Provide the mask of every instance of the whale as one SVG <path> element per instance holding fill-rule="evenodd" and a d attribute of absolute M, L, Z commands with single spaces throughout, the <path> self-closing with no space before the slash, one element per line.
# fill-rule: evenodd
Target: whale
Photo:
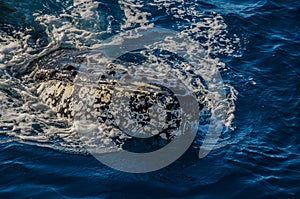
<path fill-rule="evenodd" d="M 82 75 L 81 67 L 87 64 L 87 60 L 85 55 L 89 52 L 74 49 L 60 48 L 31 61 L 27 67 L 21 69 L 10 68 L 9 73 L 16 78 L 20 79 L 25 85 L 33 85 L 35 89 L 35 93 L 43 103 L 56 113 L 57 117 L 66 119 L 70 121 L 80 120 L 80 118 L 89 116 L 93 118 L 93 122 L 98 123 L 106 128 L 110 132 L 115 129 L 118 133 L 114 135 L 109 135 L 110 139 L 115 143 L 133 151 L 142 148 L 147 152 L 155 150 L 168 143 L 177 136 L 172 134 L 179 126 L 181 121 L 179 101 L 171 90 L 164 86 L 149 82 L 144 82 L 133 87 L 129 85 L 125 85 L 129 93 L 127 97 L 123 87 L 118 84 L 118 80 L 128 74 L 127 67 L 119 67 L 120 63 L 110 63 L 106 65 L 98 65 L 97 67 L 102 69 L 101 74 L 96 76 L 91 72 L 87 71 Z M 127 112 L 125 115 L 115 114 L 110 110 L 114 104 L 117 108 L 116 112 Z M 93 90 L 89 84 L 77 84 L 84 77 L 86 82 L 93 82 Z M 93 98 L 93 103 L 87 106 L 86 98 Z M 120 127 L 118 121 L 121 116 L 123 125 L 128 127 L 125 128 Z M 125 105 L 119 98 L 127 98 L 128 103 Z M 158 110 L 164 109 L 163 113 L 157 114 Z M 120 136 L 121 131 L 125 136 Z M 113 96 L 122 96 L 116 97 L 113 101 Z"/>

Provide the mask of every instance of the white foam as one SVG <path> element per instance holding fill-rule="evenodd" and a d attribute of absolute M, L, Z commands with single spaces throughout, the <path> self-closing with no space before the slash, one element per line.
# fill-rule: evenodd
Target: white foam
<path fill-rule="evenodd" d="M 119 0 L 119 3 L 124 11 L 125 17 L 124 23 L 121 27 L 124 31 L 124 29 L 135 28 L 140 28 L 145 29 L 153 27 L 153 24 L 149 23 L 148 17 L 149 18 L 151 18 L 151 14 L 147 12 L 143 11 L 141 11 L 141 9 L 145 4 L 145 2 L 138 0 Z"/>
<path fill-rule="evenodd" d="M 74 0 L 72 5 L 63 9 L 61 13 L 57 14 L 53 13 L 48 14 L 36 13 L 33 16 L 36 22 L 45 27 L 49 40 L 49 44 L 44 47 L 31 48 L 29 44 L 31 37 L 28 33 L 31 30 L 23 31 L 15 31 L 12 35 L 8 35 L 4 32 L 0 32 L 0 54 L 0 68 L 13 65 L 22 67 L 26 66 L 32 60 L 48 52 L 61 46 L 75 47 L 79 49 L 95 49 L 102 45 L 103 35 L 110 32 L 109 21 L 98 13 L 99 2 L 91 0 Z M 155 0 L 149 4 L 158 9 L 165 9 L 167 14 L 178 20 L 178 24 L 174 24 L 175 28 L 179 30 L 179 36 L 189 38 L 189 42 L 180 44 L 182 48 L 187 49 L 186 57 L 195 57 L 199 56 L 203 62 L 199 63 L 191 63 L 196 66 L 195 73 L 200 74 L 207 82 L 214 82 L 213 75 L 217 72 L 208 70 L 212 65 L 218 68 L 225 68 L 225 64 L 221 62 L 218 58 L 212 58 L 208 55 L 212 55 L 224 54 L 229 56 L 234 55 L 241 40 L 236 36 L 228 37 L 227 26 L 222 16 L 216 13 L 209 13 L 202 12 L 191 6 L 185 9 L 183 0 L 178 1 L 164 0 Z M 72 131 L 72 128 L 65 119 L 56 118 L 55 114 L 45 107 L 41 109 L 43 106 L 40 101 L 31 90 L 33 88 L 28 88 L 20 89 L 18 80 L 10 79 L 8 83 L 8 87 L 14 88 L 14 91 L 24 97 L 10 102 L 4 90 L 0 91 L 1 111 L 0 126 L 4 126 L 8 124 L 13 126 L 13 130 L 5 131 L 8 135 L 39 142 L 46 142 L 54 138 L 54 132 L 62 138 L 66 143 L 58 143 L 63 149 L 66 145 L 73 146 L 79 143 L 75 140 L 76 136 Z M 149 29 L 155 25 L 151 22 L 152 14 L 142 9 L 146 2 L 141 0 L 120 0 L 119 3 L 124 13 L 125 17 L 120 27 L 120 31 L 134 29 L 132 28 Z M 235 103 L 237 92 L 232 86 L 226 85 L 229 89 L 229 97 L 222 103 L 212 111 L 218 112 L 223 109 L 227 110 L 226 126 L 233 129 L 232 122 L 234 118 Z M 32 129 L 33 123 L 39 123 L 43 125 L 43 132 L 38 132 L 37 136 L 27 135 Z M 158 46 L 163 45 L 170 50 L 179 44 L 170 39 L 156 45 Z M 209 107 L 212 99 L 217 100 L 219 97 L 217 92 L 210 92 L 204 100 Z M 113 39 L 112 43 L 123 43 L 122 37 Z M 157 59 L 157 70 L 166 70 L 159 63 Z M 0 82 L 7 82 L 7 76 L 1 76 Z M 212 83 L 210 89 L 213 91 L 218 85 Z M 65 124 L 60 127 L 52 125 L 56 123 Z M 136 34 L 131 34 L 126 37 L 136 37 Z M 200 44 L 203 48 L 194 48 Z M 189 88 L 196 92 L 196 88 L 191 87 Z M 188 45 L 193 41 L 196 45 Z M 99 61 L 105 62 L 100 56 Z M 183 81 L 189 82 L 190 78 Z M 189 68 L 183 68 L 184 71 Z"/>

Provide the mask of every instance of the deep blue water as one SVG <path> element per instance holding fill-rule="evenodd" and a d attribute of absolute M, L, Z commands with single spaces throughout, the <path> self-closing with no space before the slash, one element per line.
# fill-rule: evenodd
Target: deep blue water
<path fill-rule="evenodd" d="M 144 5 L 138 10 L 152 14 L 146 22 L 180 31 L 191 26 L 189 21 L 202 21 L 191 10 L 205 14 L 209 17 L 215 13 L 221 16 L 226 26 L 226 38 L 233 40 L 238 37 L 239 43 L 232 43 L 233 52 L 224 52 L 217 48 L 210 56 L 218 58 L 226 64 L 226 70 L 221 71 L 224 82 L 232 86 L 238 93 L 235 103 L 233 130 L 223 136 L 224 146 L 211 151 L 204 159 L 198 159 L 198 147 L 192 147 L 180 158 L 169 166 L 160 170 L 143 174 L 132 174 L 114 170 L 102 164 L 89 154 L 71 151 L 55 145 L 55 141 L 47 145 L 35 140 L 30 142 L 13 135 L 13 128 L 5 127 L 11 122 L 2 118 L 9 110 L 7 103 L 1 106 L 0 122 L 0 198 L 205 198 L 300 198 L 300 134 L 300 15 L 300 2 L 291 0 L 281 1 L 256 0 L 242 1 L 227 0 L 215 1 L 199 1 L 192 0 L 183 2 L 163 1 L 153 4 L 149 1 L 138 1 L 128 6 Z M 55 48 L 59 46 L 75 47 L 90 46 L 120 32 L 126 14 L 117 1 L 99 0 L 95 9 L 101 18 L 90 20 L 64 17 L 58 14 L 64 13 L 71 14 L 72 1 L 55 0 L 39 1 L 27 0 L 5 1 L 0 0 L 0 29 L 1 33 L 0 44 L 2 49 L 16 41 L 22 41 L 20 46 L 0 50 L 1 76 L 8 66 L 26 66 L 26 58 L 31 59 L 46 48 Z M 71 33 L 61 37 L 58 31 L 52 30 L 54 26 L 58 28 L 65 26 L 59 19 L 76 25 L 76 28 L 89 31 L 88 36 L 76 37 Z M 56 16 L 53 20 L 37 20 L 34 14 L 39 12 L 39 16 Z M 176 10 L 170 8 L 179 8 L 183 10 L 182 17 L 174 17 Z M 111 31 L 106 31 L 108 18 L 114 18 L 110 21 Z M 6 92 L 4 81 L 1 77 L 1 91 Z M 29 39 L 21 40 L 27 35 L 32 35 Z M 94 35 L 101 31 L 105 32 L 101 35 Z M 139 26 L 133 22 L 130 27 Z M 205 39 L 198 37 L 199 43 Z M 17 59 L 17 55 L 21 56 L 21 61 Z M 55 44 L 49 45 L 56 38 Z M 203 29 L 203 34 L 209 30 Z M 16 121 L 15 126 L 20 125 Z"/>

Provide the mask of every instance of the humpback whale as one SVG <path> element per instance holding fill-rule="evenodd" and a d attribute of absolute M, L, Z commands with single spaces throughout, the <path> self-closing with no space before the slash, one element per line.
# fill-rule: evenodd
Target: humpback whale
<path fill-rule="evenodd" d="M 119 133 L 112 135 L 107 135 L 116 143 L 126 147 L 133 151 L 137 148 L 144 148 L 149 144 L 151 148 L 146 150 L 151 151 L 155 150 L 161 146 L 166 144 L 176 137 L 173 133 L 179 126 L 181 121 L 180 108 L 180 104 L 174 93 L 168 87 L 149 82 L 138 83 L 133 86 L 129 84 L 120 86 L 117 81 L 122 78 L 127 77 L 128 71 L 126 67 L 122 66 L 120 62 L 110 63 L 104 66 L 95 66 L 102 69 L 100 75 L 93 75 L 93 71 L 85 70 L 83 76 L 80 67 L 86 65 L 88 61 L 85 56 L 87 52 L 74 49 L 58 49 L 30 62 L 26 68 L 21 69 L 10 68 L 11 75 L 19 79 L 25 84 L 34 85 L 36 94 L 40 100 L 56 113 L 58 117 L 65 118 L 70 120 L 79 119 L 83 117 L 93 117 L 94 121 L 104 125 L 107 131 L 117 130 Z M 92 99 L 93 103 L 89 104 L 86 99 Z M 182 75 L 186 75 L 187 71 L 182 71 Z M 125 97 L 128 104 L 123 104 Z M 91 86 L 85 82 L 93 82 Z M 121 131 L 124 135 L 120 136 Z"/>

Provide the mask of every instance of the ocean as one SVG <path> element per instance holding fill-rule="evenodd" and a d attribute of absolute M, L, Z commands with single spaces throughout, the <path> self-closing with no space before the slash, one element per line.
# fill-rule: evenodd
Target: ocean
<path fill-rule="evenodd" d="M 0 0 L 0 194 L 0 198 L 189 198 L 300 198 L 300 21 L 300 1 L 248 0 L 244 1 L 226 0 L 178 0 L 47 0 L 43 1 L 29 0 Z M 74 132 L 74 121 L 56 115 L 57 109 L 50 106 L 47 100 L 50 95 L 39 95 L 39 87 L 46 94 L 55 88 L 47 83 L 48 73 L 37 80 L 29 76 L 34 65 L 44 69 L 58 70 L 57 75 L 70 75 L 59 67 L 70 64 L 75 67 L 92 67 L 96 70 L 102 70 L 105 59 L 99 55 L 99 49 L 108 47 L 108 54 L 119 60 L 115 64 L 117 68 L 111 77 L 116 77 L 130 69 L 133 79 L 139 76 L 150 79 L 152 87 L 147 87 L 150 93 L 160 84 L 164 85 L 163 91 L 176 93 L 172 86 L 172 77 L 182 84 L 186 94 L 201 105 L 192 107 L 198 124 L 192 142 L 165 166 L 147 169 L 151 161 L 143 165 L 139 159 L 131 164 L 125 159 L 120 159 L 114 167 L 97 159 L 88 142 Z M 106 146 L 108 140 L 118 139 L 120 135 L 109 132 L 96 147 L 103 154 L 113 153 L 112 149 Z M 159 95 L 155 111 L 162 109 L 179 109 Z M 142 153 L 145 143 L 139 144 L 128 141 L 124 146 L 133 152 Z M 175 113 L 164 112 L 168 121 L 180 128 Z M 122 118 L 125 110 L 116 103 L 114 118 Z M 88 59 L 85 63 L 72 59 L 80 54 Z M 178 98 L 177 103 L 188 104 L 193 102 Z M 208 153 L 199 158 L 199 152 L 208 149 Z M 173 53 L 152 49 L 154 45 L 156 49 L 165 48 Z M 174 74 L 171 78 L 164 76 L 165 71 Z M 156 123 L 150 130 L 160 127 L 161 123 Z M 160 155 L 151 160 L 158 164 Z M 92 79 L 94 73 L 90 73 L 84 78 Z M 213 134 L 211 129 L 215 129 L 220 134 Z M 146 142 L 152 146 L 154 139 Z M 118 50 L 122 48 L 127 49 L 126 53 Z"/>

